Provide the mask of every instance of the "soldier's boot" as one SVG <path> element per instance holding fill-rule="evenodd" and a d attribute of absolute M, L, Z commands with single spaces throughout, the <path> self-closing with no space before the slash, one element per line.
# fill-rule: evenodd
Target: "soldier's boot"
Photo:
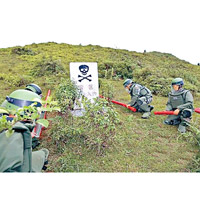
<path fill-rule="evenodd" d="M 148 119 L 150 117 L 151 113 L 152 112 L 144 112 L 142 116 L 143 119 Z"/>
<path fill-rule="evenodd" d="M 186 126 L 185 126 L 181 124 L 179 124 L 178 129 L 179 132 L 181 133 L 185 133 L 186 131 Z"/>
<path fill-rule="evenodd" d="M 143 111 L 144 112 L 141 118 L 146 119 L 148 119 L 149 118 L 151 114 L 151 111 L 153 108 L 154 107 L 147 104 L 146 104 L 144 101 L 142 105 L 140 105 L 140 107 Z"/>
<path fill-rule="evenodd" d="M 43 151 L 45 154 L 45 162 L 48 160 L 49 150 L 45 148 L 42 148 L 41 151 Z"/>
<path fill-rule="evenodd" d="M 148 119 L 150 117 L 151 113 L 151 112 L 154 108 L 154 106 L 149 105 L 150 112 L 145 112 L 142 116 L 143 119 Z"/>
<path fill-rule="evenodd" d="M 46 170 L 45 169 L 47 168 L 46 164 L 48 163 L 47 159 L 48 159 L 49 152 L 48 149 L 44 148 L 43 149 L 36 151 L 32 152 L 32 171 L 35 172 L 41 172 L 42 169 Z"/>
<path fill-rule="evenodd" d="M 43 166 L 42 169 L 45 170 L 47 169 L 47 166 L 46 165 L 48 164 L 48 160 L 49 150 L 45 148 L 42 148 L 41 151 L 43 151 L 45 154 L 45 161 Z"/>

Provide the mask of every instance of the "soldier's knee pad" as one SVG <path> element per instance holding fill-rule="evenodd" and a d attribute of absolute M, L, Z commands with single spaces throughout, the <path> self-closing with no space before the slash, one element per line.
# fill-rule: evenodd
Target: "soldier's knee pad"
<path fill-rule="evenodd" d="M 175 119 L 171 120 L 165 120 L 164 123 L 168 125 L 178 125 L 182 122 L 181 121 L 180 119 Z"/>
<path fill-rule="evenodd" d="M 181 123 L 181 119 L 176 119 L 172 120 L 172 122 L 173 124 L 171 125 L 179 125 Z"/>
<path fill-rule="evenodd" d="M 139 106 L 143 105 L 144 102 L 143 101 L 139 99 L 138 101 L 137 99 L 137 103 Z"/>
<path fill-rule="evenodd" d="M 192 110 L 190 109 L 184 109 L 181 114 L 183 118 L 190 118 L 192 115 Z"/>

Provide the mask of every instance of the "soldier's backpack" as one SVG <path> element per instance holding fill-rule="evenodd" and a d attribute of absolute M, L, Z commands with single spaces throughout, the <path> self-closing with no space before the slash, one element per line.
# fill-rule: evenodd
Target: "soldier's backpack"
<path fill-rule="evenodd" d="M 31 123 L 27 123 L 17 122 L 13 127 L 14 133 L 9 137 L 6 136 L 6 131 L 1 132 L 0 135 L 0 172 L 24 172 L 41 171 L 44 164 L 46 164 L 45 162 L 48 155 L 46 157 L 45 152 L 46 151 L 37 151 L 32 153 L 32 142 L 31 131 L 34 127 Z M 36 162 L 35 166 L 32 165 Z"/>

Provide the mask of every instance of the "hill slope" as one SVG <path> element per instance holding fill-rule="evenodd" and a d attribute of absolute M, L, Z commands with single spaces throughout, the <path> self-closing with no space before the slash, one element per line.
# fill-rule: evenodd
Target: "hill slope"
<path fill-rule="evenodd" d="M 133 78 L 135 81 L 148 86 L 152 90 L 154 94 L 159 94 L 166 96 L 168 92 L 171 79 L 177 77 L 182 77 L 185 81 L 185 86 L 189 89 L 193 91 L 195 95 L 200 95 L 200 72 L 199 67 L 179 59 L 170 54 L 156 52 L 140 53 L 124 50 L 115 49 L 89 45 L 87 46 L 50 43 L 43 43 L 39 44 L 34 44 L 23 47 L 15 47 L 4 49 L 0 49 L 0 68 L 1 70 L 0 75 L 1 91 L 12 88 L 24 85 L 28 82 L 33 81 L 41 82 L 42 87 L 48 84 L 53 87 L 55 82 L 55 74 L 57 80 L 62 76 L 69 76 L 69 62 L 98 62 L 99 78 L 110 78 L 111 76 L 116 80 L 123 78 Z"/>

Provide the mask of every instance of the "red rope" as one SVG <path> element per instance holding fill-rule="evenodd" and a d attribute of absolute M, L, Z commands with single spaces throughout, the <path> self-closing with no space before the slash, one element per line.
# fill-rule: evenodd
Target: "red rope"
<path fill-rule="evenodd" d="M 137 109 L 128 105 L 114 100 L 110 100 L 110 99 L 105 97 L 101 95 L 99 95 L 100 98 L 104 98 L 108 100 L 109 101 L 110 101 L 115 104 L 120 105 L 127 108 L 132 111 L 135 112 L 137 111 Z"/>

